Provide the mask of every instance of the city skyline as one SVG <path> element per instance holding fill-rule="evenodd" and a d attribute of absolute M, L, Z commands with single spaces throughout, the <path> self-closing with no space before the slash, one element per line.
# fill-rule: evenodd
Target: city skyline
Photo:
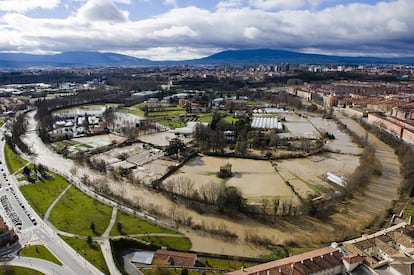
<path fill-rule="evenodd" d="M 161 0 L 74 0 L 70 1 L 56 0 L 26 1 L 22 0 L 0 0 L 0 36 L 7 38 L 0 41 L 0 52 L 51 53 L 79 50 L 108 51 L 156 60 L 179 60 L 203 57 L 226 49 L 248 49 L 263 48 L 284 49 L 302 52 L 340 55 L 413 56 L 412 35 L 414 24 L 410 12 L 414 6 L 414 2 L 407 0 L 386 1 L 300 0 L 225 0 L 221 1 Z"/>

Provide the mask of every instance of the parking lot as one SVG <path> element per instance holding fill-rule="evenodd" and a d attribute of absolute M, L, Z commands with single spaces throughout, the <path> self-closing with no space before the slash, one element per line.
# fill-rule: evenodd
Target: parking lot
<path fill-rule="evenodd" d="M 13 187 L 11 186 L 10 179 L 5 170 L 4 164 L 0 160 L 0 214 L 8 226 L 15 228 L 18 232 L 22 230 L 38 224 L 36 220 L 27 208 L 23 201 L 15 191 Z"/>

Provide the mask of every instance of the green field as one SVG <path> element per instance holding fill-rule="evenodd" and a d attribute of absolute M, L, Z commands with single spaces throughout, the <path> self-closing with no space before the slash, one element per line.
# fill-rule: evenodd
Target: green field
<path fill-rule="evenodd" d="M 5 156 L 6 161 L 8 169 L 10 173 L 14 173 L 15 172 L 26 165 L 28 162 L 15 153 L 8 144 L 5 144 L 4 150 Z"/>
<path fill-rule="evenodd" d="M 157 117 L 166 116 L 170 117 L 182 115 L 187 113 L 184 107 L 180 106 L 176 106 L 174 107 L 168 107 L 162 108 L 162 111 L 149 112 L 148 115 L 150 117 Z"/>
<path fill-rule="evenodd" d="M 144 111 L 140 110 L 141 109 L 134 107 L 137 105 L 130 107 L 124 107 L 117 110 L 118 112 L 129 113 L 137 116 L 144 117 L 145 114 Z"/>
<path fill-rule="evenodd" d="M 23 194 L 33 208 L 39 215 L 43 218 L 46 212 L 49 207 L 53 202 L 63 191 L 69 183 L 64 178 L 59 175 L 49 172 L 54 178 L 32 184 L 24 185 L 20 189 Z"/>
<path fill-rule="evenodd" d="M 186 126 L 186 123 L 183 121 L 176 119 L 164 119 L 157 121 L 157 122 L 167 127 L 173 128 L 173 129 L 177 128 L 181 128 Z"/>
<path fill-rule="evenodd" d="M 227 124 L 233 124 L 235 123 L 240 119 L 236 118 L 232 117 L 234 116 L 228 116 L 230 115 L 224 117 L 224 119 L 223 117 L 221 121 Z"/>
<path fill-rule="evenodd" d="M 150 243 L 159 247 L 166 247 L 171 250 L 188 251 L 191 249 L 191 241 L 185 237 L 168 237 L 152 236 L 148 236 L 146 237 L 137 237 L 136 239 Z"/>
<path fill-rule="evenodd" d="M 244 262 L 242 261 L 230 260 L 211 258 L 199 258 L 200 262 L 206 267 L 222 269 L 227 270 L 240 270 L 242 266 L 247 267 L 253 266 L 259 264 L 257 263 Z"/>
<path fill-rule="evenodd" d="M 97 242 L 93 241 L 91 245 L 88 244 L 86 240 L 75 238 L 68 237 L 64 236 L 60 236 L 64 241 L 68 243 L 71 247 L 81 255 L 88 261 L 95 266 L 101 271 L 106 274 L 110 274 L 108 269 L 100 247 Z"/>
<path fill-rule="evenodd" d="M 0 265 L 0 274 L 5 275 L 41 275 L 44 273 L 31 269 L 22 267 L 14 266 Z"/>
<path fill-rule="evenodd" d="M 203 115 L 199 115 L 199 117 L 198 121 L 203 122 L 211 123 L 213 116 L 214 115 L 208 114 L 201 114 Z"/>
<path fill-rule="evenodd" d="M 43 259 L 47 261 L 49 261 L 61 266 L 62 264 L 45 246 L 41 245 L 33 245 L 25 247 L 24 248 L 20 250 L 19 254 L 20 256 L 36 258 Z"/>
<path fill-rule="evenodd" d="M 111 218 L 112 210 L 110 207 L 99 202 L 88 196 L 75 188 L 70 188 L 52 210 L 49 220 L 54 226 L 63 231 L 86 236 L 90 235 L 95 236 L 101 235 L 107 227 Z M 92 231 L 90 227 L 92 222 L 95 226 L 95 232 Z"/>
<path fill-rule="evenodd" d="M 177 233 L 176 231 L 169 229 L 164 228 L 158 225 L 151 223 L 147 221 L 133 216 L 120 211 L 117 214 L 116 222 L 110 233 L 111 236 L 126 235 L 134 234 L 155 233 L 169 233 L 173 234 Z M 121 223 L 122 227 L 122 231 L 118 233 L 117 227 L 117 223 Z"/>

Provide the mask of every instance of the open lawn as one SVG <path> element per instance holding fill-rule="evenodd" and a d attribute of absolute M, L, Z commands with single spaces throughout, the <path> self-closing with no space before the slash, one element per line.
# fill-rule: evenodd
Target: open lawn
<path fill-rule="evenodd" d="M 24 247 L 19 253 L 20 256 L 36 258 L 43 259 L 54 263 L 61 266 L 62 264 L 45 246 L 41 245 L 32 245 L 30 246 Z"/>
<path fill-rule="evenodd" d="M 171 117 L 174 116 L 178 116 L 184 114 L 186 114 L 186 111 L 184 107 L 180 106 L 177 106 L 173 107 L 169 107 L 163 108 L 163 110 L 162 111 L 150 112 L 148 114 L 149 117 L 154 117 L 167 116 Z"/>
<path fill-rule="evenodd" d="M 157 121 L 157 122 L 165 126 L 172 128 L 178 128 L 185 127 L 186 125 L 186 123 L 180 120 L 176 119 L 165 119 Z"/>
<path fill-rule="evenodd" d="M 236 118 L 232 117 L 234 116 L 226 116 L 223 118 L 222 119 L 223 122 L 229 124 L 233 124 L 235 123 L 240 119 Z"/>
<path fill-rule="evenodd" d="M 99 245 L 97 242 L 93 241 L 91 245 L 88 244 L 86 240 L 75 238 L 68 237 L 64 236 L 59 236 L 67 243 L 76 251 L 88 261 L 95 266 L 101 271 L 106 274 L 109 274 L 109 271 L 107 267 L 106 263 Z"/>
<path fill-rule="evenodd" d="M 54 226 L 63 231 L 86 236 L 97 236 L 102 234 L 108 226 L 112 212 L 111 208 L 91 198 L 75 188 L 70 188 L 52 210 L 49 220 Z M 91 224 L 93 223 L 95 227 L 95 232 L 91 228 Z"/>
<path fill-rule="evenodd" d="M 49 172 L 54 178 L 32 184 L 24 185 L 20 189 L 23 194 L 33 208 L 39 215 L 43 218 L 46 212 L 49 207 L 53 202 L 63 191 L 69 183 L 64 178 L 59 175 Z"/>
<path fill-rule="evenodd" d="M 124 107 L 117 110 L 117 112 L 128 113 L 132 114 L 137 116 L 144 117 L 144 111 L 140 110 L 137 106 L 141 104 L 138 104 L 131 107 Z"/>
<path fill-rule="evenodd" d="M 214 115 L 208 114 L 201 114 L 200 116 L 199 114 L 199 118 L 198 121 L 203 122 L 211 123 L 213 116 Z"/>
<path fill-rule="evenodd" d="M 171 234 L 178 233 L 173 230 L 164 228 L 158 225 L 151 223 L 147 221 L 122 212 L 118 212 L 116 222 L 110 233 L 111 236 L 124 235 L 136 234 L 149 233 L 173 233 Z M 118 233 L 117 226 L 118 223 L 121 223 L 122 227 L 122 231 Z"/>
<path fill-rule="evenodd" d="M 31 269 L 22 267 L 14 266 L 0 265 L 0 274 L 5 275 L 42 275 L 43 273 L 36 270 Z"/>
<path fill-rule="evenodd" d="M 247 267 L 253 266 L 259 264 L 257 263 L 252 263 L 240 261 L 211 258 L 200 258 L 200 262 L 206 267 L 213 268 L 217 268 L 227 270 L 240 270 L 242 266 Z"/>
<path fill-rule="evenodd" d="M 5 144 L 4 150 L 5 156 L 6 161 L 8 169 L 10 173 L 14 173 L 15 172 L 27 164 L 28 162 L 15 153 L 8 144 Z"/>
<path fill-rule="evenodd" d="M 135 239 L 143 241 L 148 242 L 159 247 L 167 247 L 168 249 L 182 251 L 188 251 L 190 250 L 192 245 L 190 240 L 188 238 L 182 237 L 168 237 L 152 236 L 149 236 L 145 237 L 138 237 Z"/>

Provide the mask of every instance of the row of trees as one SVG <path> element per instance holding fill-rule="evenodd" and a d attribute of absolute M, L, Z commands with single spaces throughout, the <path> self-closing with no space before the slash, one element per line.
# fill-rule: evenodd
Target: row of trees
<path fill-rule="evenodd" d="M 15 151 L 17 146 L 22 152 L 29 155 L 33 153 L 32 152 L 30 148 L 27 144 L 22 141 L 21 137 L 26 133 L 28 125 L 27 121 L 25 119 L 25 113 L 17 113 L 17 115 L 13 118 L 8 121 L 7 126 L 6 126 L 9 133 L 5 135 L 5 138 L 8 145 Z"/>

